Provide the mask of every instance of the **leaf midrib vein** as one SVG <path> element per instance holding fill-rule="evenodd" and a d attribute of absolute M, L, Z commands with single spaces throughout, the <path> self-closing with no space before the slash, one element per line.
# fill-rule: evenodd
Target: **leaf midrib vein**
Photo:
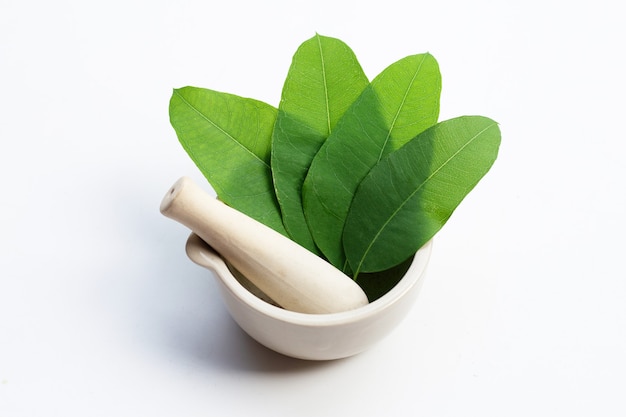
<path fill-rule="evenodd" d="M 428 55 L 426 53 L 422 59 L 418 67 L 414 73 L 412 78 L 408 86 L 405 91 L 404 95 L 400 104 L 395 114 L 390 127 L 388 130 L 387 136 L 380 150 L 377 162 L 381 160 L 383 156 L 384 152 L 391 137 L 391 134 L 394 128 L 398 118 L 407 99 L 409 93 Z"/>
<path fill-rule="evenodd" d="M 208 117 L 197 108 L 193 105 L 179 92 L 175 90 L 175 93 L 183 102 L 186 105 L 195 112 L 202 118 L 211 125 L 241 148 L 251 155 L 261 163 L 269 168 L 269 164 L 245 146 L 239 141 L 229 133 Z"/>
<path fill-rule="evenodd" d="M 321 41 L 321 37 L 317 34 L 317 39 L 320 57 L 321 69 L 322 71 L 323 85 L 325 102 L 326 118 L 327 123 L 328 135 L 330 135 L 331 131 L 330 106 L 328 90 L 325 63 L 322 45 Z"/>
<path fill-rule="evenodd" d="M 371 241 L 359 262 L 355 275 L 360 271 L 363 263 L 374 244 L 388 225 L 396 216 L 401 210 L 414 196 L 427 183 L 442 169 L 452 160 L 476 139 L 482 135 L 486 131 L 496 125 L 496 123 L 492 123 L 476 134 L 455 152 L 442 164 L 434 171 L 412 192 L 409 195 L 388 218 L 379 229 L 378 231 Z"/>

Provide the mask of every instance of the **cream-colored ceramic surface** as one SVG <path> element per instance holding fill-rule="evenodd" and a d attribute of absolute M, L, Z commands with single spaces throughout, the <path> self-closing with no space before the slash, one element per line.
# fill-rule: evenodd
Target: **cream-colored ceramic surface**
<path fill-rule="evenodd" d="M 233 274 L 222 257 L 209 246 L 192 233 L 187 242 L 187 253 L 193 261 L 212 270 L 217 276 L 223 298 L 231 315 L 241 328 L 260 343 L 273 350 L 288 356 L 310 360 L 332 360 L 351 356 L 360 353 L 383 338 L 397 326 L 411 308 L 422 285 L 432 246 L 432 240 L 418 251 L 409 269 L 402 280 L 390 291 L 378 300 L 354 310 L 329 314 L 306 314 L 286 310 L 264 301 L 243 286 Z"/>
<path fill-rule="evenodd" d="M 208 243 L 252 282 L 285 309 L 306 313 L 330 313 L 346 311 L 367 305 L 368 301 L 364 292 L 353 280 L 331 265 L 293 241 L 259 222 L 220 202 L 205 192 L 190 179 L 184 176 L 172 186 L 163 199 L 160 209 L 163 214 L 184 224 Z"/>

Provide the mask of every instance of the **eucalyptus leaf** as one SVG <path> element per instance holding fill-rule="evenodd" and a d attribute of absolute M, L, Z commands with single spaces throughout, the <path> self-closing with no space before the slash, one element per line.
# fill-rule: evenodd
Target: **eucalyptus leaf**
<path fill-rule="evenodd" d="M 303 204 L 306 218 L 316 244 L 331 263 L 344 271 L 348 271 L 342 241 L 342 236 L 345 220 L 357 186 L 382 157 L 399 148 L 408 141 L 437 122 L 441 87 L 441 78 L 436 60 L 429 54 L 420 54 L 406 57 L 392 64 L 376 77 L 347 111 L 313 160 L 303 186 Z"/>
<path fill-rule="evenodd" d="M 277 113 L 275 108 L 262 102 L 212 90 L 193 87 L 185 87 L 173 91 L 169 106 L 170 121 L 176 132 L 180 143 L 211 185 L 223 202 L 278 231 L 286 235 L 272 182 L 270 163 L 271 136 Z"/>
<path fill-rule="evenodd" d="M 436 234 L 446 222 L 459 204 L 491 167 L 497 156 L 500 142 L 500 131 L 496 122 L 482 116 L 464 116 L 442 122 L 427 130 L 398 150 L 390 154 L 371 170 L 358 187 L 348 215 L 343 233 L 343 241 L 348 261 L 355 273 L 385 270 L 405 260 Z"/>
<path fill-rule="evenodd" d="M 414 256 L 412 256 L 401 263 L 383 271 L 371 273 L 362 273 L 358 275 L 358 284 L 366 294 L 370 303 L 381 297 L 391 290 L 405 275 L 414 260 Z"/>
<path fill-rule="evenodd" d="M 319 254 L 306 222 L 302 206 L 302 186 L 312 160 L 339 120 L 346 110 L 357 98 L 369 82 L 352 50 L 343 42 L 338 39 L 317 35 L 301 44 L 295 54 L 284 85 L 276 123 L 272 138 L 271 165 L 276 195 L 280 204 L 284 226 L 292 239 L 311 251 Z"/>

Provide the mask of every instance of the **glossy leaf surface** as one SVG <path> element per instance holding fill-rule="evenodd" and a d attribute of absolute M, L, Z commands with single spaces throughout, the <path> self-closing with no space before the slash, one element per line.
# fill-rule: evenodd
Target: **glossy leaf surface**
<path fill-rule="evenodd" d="M 359 186 L 347 217 L 343 237 L 346 254 L 354 273 L 385 270 L 403 261 L 413 254 L 439 231 L 459 204 L 488 171 L 497 157 L 500 141 L 500 131 L 496 122 L 488 118 L 477 116 L 465 116 L 442 122 L 424 132 L 398 150 L 390 154 L 371 170 Z"/>
<path fill-rule="evenodd" d="M 312 160 L 339 120 L 346 110 L 356 99 L 369 82 L 352 50 L 344 43 L 337 39 L 317 35 L 303 43 L 295 53 L 284 85 L 276 123 L 272 138 L 271 164 L 276 194 L 281 207 L 283 222 L 291 238 L 311 251 L 319 253 L 306 223 L 302 207 L 302 185 Z"/>
<path fill-rule="evenodd" d="M 259 101 L 206 89 L 190 87 L 174 90 L 169 106 L 170 120 L 183 147 L 214 189 L 221 200 L 236 209 L 286 235 L 275 195 L 271 176 L 270 163 L 271 136 L 277 112 L 274 107 Z"/>
<path fill-rule="evenodd" d="M 436 123 L 438 117 L 441 79 L 437 62 L 430 54 L 420 54 L 407 57 L 391 65 L 377 76 L 345 114 L 313 160 L 303 186 L 303 204 L 307 221 L 316 244 L 333 265 L 344 270 L 346 260 L 342 243 L 342 236 L 345 220 L 357 186 L 382 157 L 403 145 L 418 134 Z"/>

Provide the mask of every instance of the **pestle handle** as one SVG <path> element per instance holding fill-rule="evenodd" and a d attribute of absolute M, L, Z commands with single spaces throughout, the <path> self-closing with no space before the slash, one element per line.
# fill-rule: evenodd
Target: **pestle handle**
<path fill-rule="evenodd" d="M 160 208 L 162 214 L 179 222 L 193 231 L 212 247 L 260 289 L 285 309 L 305 313 L 334 313 L 355 309 L 368 303 L 366 295 L 356 282 L 326 261 L 274 230 L 217 200 L 204 191 L 189 178 L 183 177 L 172 186 L 163 199 Z"/>

